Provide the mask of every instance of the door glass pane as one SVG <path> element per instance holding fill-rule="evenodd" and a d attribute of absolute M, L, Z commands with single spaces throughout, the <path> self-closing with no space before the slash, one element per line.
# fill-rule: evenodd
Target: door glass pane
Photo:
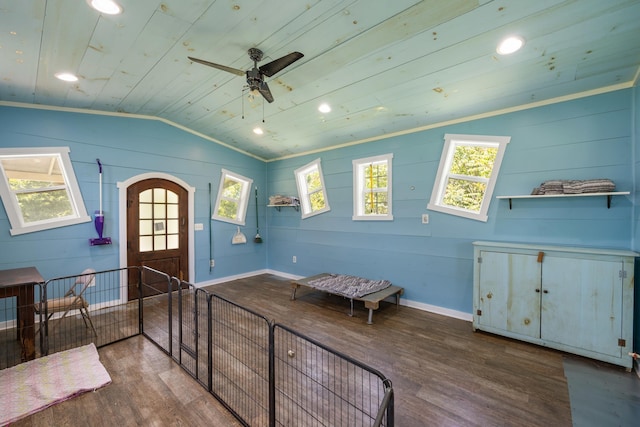
<path fill-rule="evenodd" d="M 166 190 L 165 190 L 161 188 L 154 188 L 153 191 L 154 201 L 157 203 L 166 203 Z"/>
<path fill-rule="evenodd" d="M 179 247 L 179 240 L 178 235 L 168 235 L 167 238 L 167 249 L 178 249 Z"/>
<path fill-rule="evenodd" d="M 157 218 L 154 222 L 154 234 L 158 235 L 162 234 L 166 234 L 165 220 L 157 220 Z"/>
<path fill-rule="evenodd" d="M 140 220 L 139 223 L 139 233 L 141 236 L 144 235 L 151 235 L 153 232 L 152 220 L 148 220 L 144 219 L 146 220 Z"/>
<path fill-rule="evenodd" d="M 142 203 L 151 203 L 152 201 L 152 191 L 150 190 L 145 190 L 139 194 L 139 201 Z"/>
<path fill-rule="evenodd" d="M 153 244 L 152 237 L 150 236 L 140 236 L 139 240 L 140 244 L 140 252 L 145 252 L 152 251 L 153 249 Z"/>
<path fill-rule="evenodd" d="M 139 215 L 140 219 L 149 219 L 153 218 L 152 213 L 152 204 L 148 203 L 140 203 L 139 208 Z"/>
<path fill-rule="evenodd" d="M 179 216 L 179 206 L 176 204 L 170 204 L 168 205 L 167 206 L 167 218 L 178 218 Z"/>
<path fill-rule="evenodd" d="M 175 193 L 171 191 L 167 190 L 167 203 L 178 203 L 179 201 L 178 195 Z"/>
<path fill-rule="evenodd" d="M 176 218 L 175 220 L 171 219 L 172 220 L 167 220 L 167 233 L 170 234 L 177 234 L 179 231 L 178 223 L 179 224 L 178 220 Z"/>
<path fill-rule="evenodd" d="M 157 203 L 154 203 L 153 207 L 154 211 L 154 219 L 165 219 L 166 217 L 166 205 Z"/>
<path fill-rule="evenodd" d="M 166 239 L 165 235 L 160 235 L 162 236 L 155 236 L 154 239 L 154 250 L 166 250 Z"/>

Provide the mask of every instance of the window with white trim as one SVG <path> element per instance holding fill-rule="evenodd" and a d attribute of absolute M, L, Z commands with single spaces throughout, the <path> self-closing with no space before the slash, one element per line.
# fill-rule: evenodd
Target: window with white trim
<path fill-rule="evenodd" d="M 393 220 L 392 207 L 392 164 L 393 154 L 386 154 L 378 156 L 354 160 L 352 161 L 353 167 L 353 220 Z"/>
<path fill-rule="evenodd" d="M 11 225 L 10 234 L 15 235 L 39 231 L 91 221 L 87 213 L 69 156 L 69 147 L 44 147 L 40 148 L 0 148 L 0 172 L 2 176 L 0 183 L 0 194 Z"/>
<path fill-rule="evenodd" d="M 295 170 L 294 172 L 301 206 L 301 218 L 304 219 L 330 210 L 330 208 L 327 197 L 320 159 L 317 159 L 312 162 Z"/>
<path fill-rule="evenodd" d="M 253 180 L 235 173 L 222 169 L 220 183 L 215 208 L 212 219 L 231 223 L 238 225 L 245 225 L 245 221 L 250 191 Z"/>
<path fill-rule="evenodd" d="M 428 209 L 476 220 L 487 221 L 487 214 L 500 167 L 506 147 L 511 138 L 504 136 L 465 135 L 445 134 L 445 143 Z"/>

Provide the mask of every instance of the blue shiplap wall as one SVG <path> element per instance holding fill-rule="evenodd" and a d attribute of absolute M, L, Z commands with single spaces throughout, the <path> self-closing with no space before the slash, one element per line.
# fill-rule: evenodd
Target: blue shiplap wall
<path fill-rule="evenodd" d="M 640 250 L 640 213 L 634 208 L 631 197 L 616 197 L 610 210 L 602 198 L 515 200 L 513 210 L 508 210 L 508 202 L 493 199 L 486 224 L 426 210 L 437 170 L 445 133 L 510 135 L 512 139 L 505 156 L 495 194 L 526 194 L 546 179 L 584 179 L 606 177 L 614 179 L 620 191 L 640 188 L 640 148 L 640 96 L 637 89 L 629 89 L 474 121 L 404 135 L 267 164 L 155 120 L 0 106 L 0 147 L 31 146 L 68 146 L 88 212 L 98 209 L 98 172 L 95 160 L 98 156 L 105 166 L 103 182 L 106 235 L 115 239 L 112 246 L 90 247 L 86 241 L 96 235 L 92 223 L 12 237 L 5 211 L 0 208 L 0 268 L 36 265 L 46 278 L 76 273 L 90 265 L 100 270 L 119 266 L 117 183 L 144 172 L 162 172 L 174 175 L 195 188 L 195 223 L 204 223 L 204 230 L 195 232 L 196 277 L 192 281 L 203 282 L 264 269 L 304 276 L 327 271 L 389 279 L 406 289 L 405 297 L 412 302 L 469 313 L 472 305 L 472 240 L 492 240 L 631 249 Z M 352 159 L 394 153 L 394 222 L 352 222 Z M 259 213 L 264 244 L 251 244 L 255 229 L 255 205 L 252 197 L 244 230 L 250 245 L 230 245 L 235 226 L 209 220 L 208 183 L 212 183 L 215 197 L 222 167 L 252 178 L 260 189 Z M 294 209 L 277 210 L 265 207 L 268 194 L 297 194 L 293 170 L 317 158 L 321 158 L 332 211 L 303 221 Z M 209 225 L 213 225 L 215 269 L 209 273 Z M 424 226 L 419 220 L 422 213 L 430 214 L 430 223 Z M 636 327 L 636 342 L 640 342 L 639 326 Z"/>
<path fill-rule="evenodd" d="M 405 297 L 410 301 L 442 307 L 469 314 L 472 307 L 472 241 L 489 240 L 630 249 L 631 245 L 632 201 L 629 197 L 616 197 L 608 210 L 604 198 L 590 198 L 515 200 L 513 210 L 509 210 L 507 200 L 493 200 L 489 210 L 489 220 L 485 223 L 429 211 L 426 207 L 434 182 L 446 133 L 497 135 L 508 135 L 513 138 L 507 148 L 494 195 L 528 194 L 543 181 L 551 179 L 575 179 L 612 178 L 620 191 L 633 190 L 631 90 L 622 90 L 601 95 L 409 134 L 306 156 L 268 163 L 268 189 L 270 193 L 296 194 L 293 170 L 317 158 L 321 158 L 331 211 L 305 220 L 294 210 L 269 210 L 268 268 L 304 276 L 324 271 L 360 275 L 375 279 L 385 278 L 405 288 Z M 352 222 L 352 159 L 393 152 L 393 174 L 394 222 Z M 424 212 L 430 214 L 430 223 L 424 226 L 419 219 Z M 295 254 L 297 263 L 291 261 Z"/>
<path fill-rule="evenodd" d="M 118 240 L 119 216 L 117 183 L 146 172 L 162 172 L 179 178 L 195 188 L 195 223 L 203 223 L 204 231 L 195 231 L 195 277 L 190 281 L 201 282 L 263 269 L 266 262 L 266 249 L 263 244 L 231 245 L 231 239 L 236 229 L 232 224 L 209 220 L 209 183 L 212 183 L 212 193 L 215 200 L 222 167 L 253 179 L 257 187 L 264 187 L 266 172 L 265 163 L 157 120 L 22 108 L 0 107 L 0 147 L 69 146 L 70 155 L 88 213 L 92 214 L 99 206 L 97 157 L 103 164 L 103 209 L 105 213 L 105 235 L 113 239 L 113 245 L 91 247 L 88 243 L 89 238 L 97 237 L 93 223 L 89 223 L 10 237 L 8 220 L 4 207 L 0 208 L 0 269 L 36 265 L 45 278 L 74 274 L 90 266 L 98 270 L 119 268 Z M 244 229 L 247 236 L 255 235 L 255 203 L 251 197 L 247 218 L 247 225 Z M 209 226 L 213 226 L 215 268 L 209 272 Z M 263 203 L 260 208 L 262 216 L 266 210 Z"/>

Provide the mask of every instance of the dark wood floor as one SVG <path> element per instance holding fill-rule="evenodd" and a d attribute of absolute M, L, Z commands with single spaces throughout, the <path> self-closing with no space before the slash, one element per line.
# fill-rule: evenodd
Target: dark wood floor
<path fill-rule="evenodd" d="M 395 392 L 396 426 L 571 426 L 571 413 L 568 389 L 563 367 L 564 353 L 484 333 L 474 333 L 469 322 L 386 303 L 373 315 L 374 325 L 366 325 L 367 311 L 356 302 L 354 318 L 348 316 L 349 300 L 302 288 L 297 291 L 297 301 L 290 301 L 290 280 L 270 275 L 263 275 L 209 287 L 208 290 L 267 316 L 375 368 L 392 380 Z M 114 382 L 104 388 L 53 407 L 20 421 L 16 426 L 65 425 L 85 424 L 92 425 L 199 425 L 232 426 L 238 424 L 222 407 L 172 361 L 142 336 L 100 348 L 100 356 Z"/>

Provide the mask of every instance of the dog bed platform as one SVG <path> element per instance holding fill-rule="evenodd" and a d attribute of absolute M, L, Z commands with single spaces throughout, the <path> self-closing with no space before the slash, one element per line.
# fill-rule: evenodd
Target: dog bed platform
<path fill-rule="evenodd" d="M 335 295 L 342 296 L 350 300 L 350 309 L 349 316 L 353 316 L 353 301 L 360 301 L 364 302 L 365 308 L 369 310 L 367 323 L 372 325 L 373 311 L 378 309 L 381 301 L 394 296 L 396 305 L 398 307 L 400 298 L 404 291 L 403 288 L 391 284 L 387 281 L 372 281 L 353 276 L 339 275 L 327 273 L 322 273 L 316 275 L 295 280 L 291 282 L 292 289 L 291 300 L 296 300 L 296 292 L 299 287 L 303 286 Z"/>

